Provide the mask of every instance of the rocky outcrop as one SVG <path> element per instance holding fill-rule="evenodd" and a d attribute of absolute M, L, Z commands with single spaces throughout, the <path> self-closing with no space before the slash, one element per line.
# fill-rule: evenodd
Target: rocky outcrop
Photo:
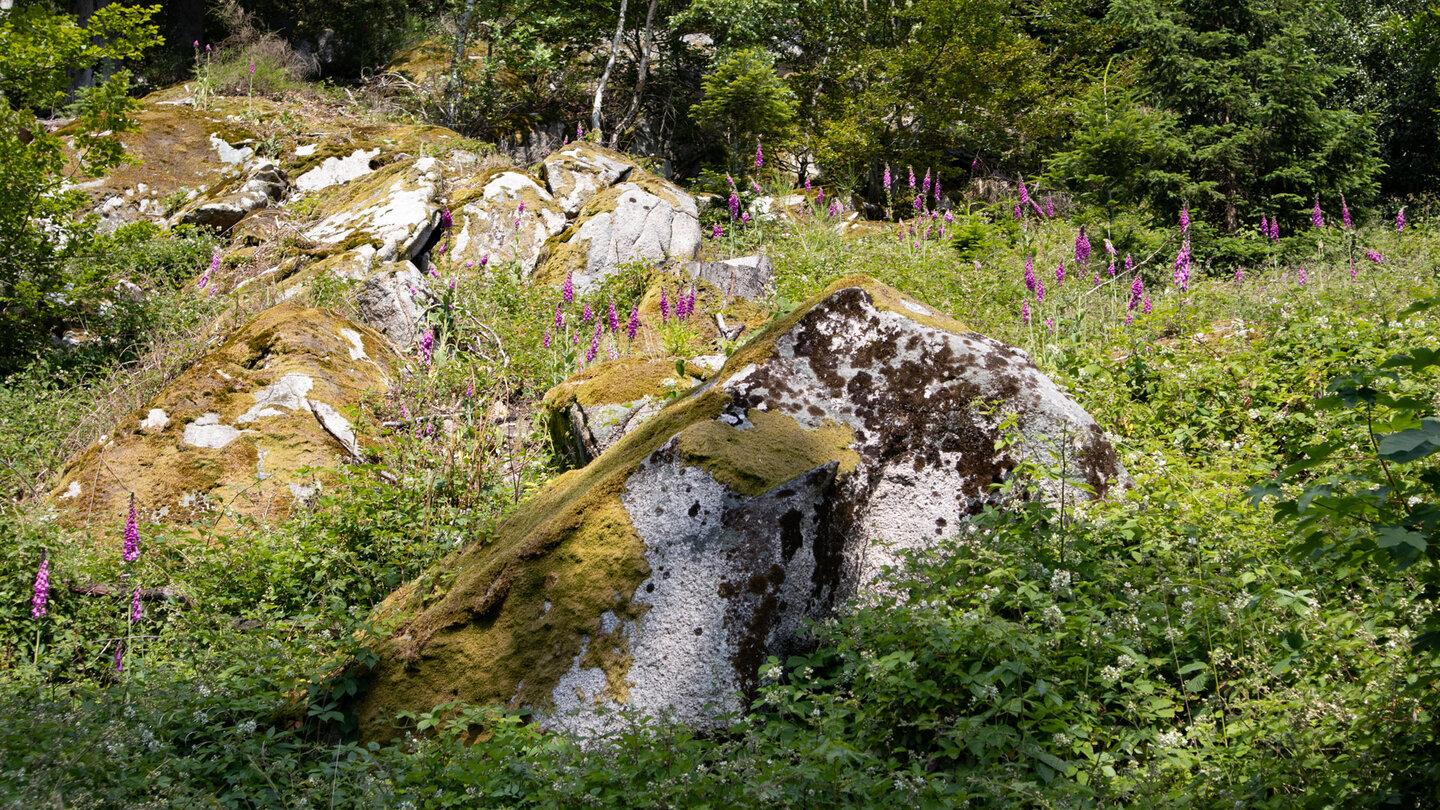
<path fill-rule="evenodd" d="M 491 170 L 463 180 L 452 193 L 451 209 L 454 232 L 448 249 L 451 263 L 461 266 L 474 267 L 492 264 L 497 266 L 512 261 L 518 262 L 521 277 L 532 275 L 546 241 L 566 228 L 566 217 L 547 190 L 527 174 L 514 170 Z"/>
<path fill-rule="evenodd" d="M 321 221 L 306 230 L 304 236 L 321 247 L 348 249 L 367 244 L 375 249 L 377 261 L 388 262 L 415 258 L 424 251 L 434 230 L 439 224 L 439 215 L 442 208 L 440 197 L 443 167 L 433 156 L 403 160 L 342 186 L 320 210 Z"/>
<path fill-rule="evenodd" d="M 86 522 L 107 523 L 122 520 L 131 491 L 145 514 L 165 523 L 222 523 L 239 514 L 267 521 L 281 519 L 293 503 L 307 499 L 322 482 L 315 474 L 299 474 L 303 468 L 328 468 L 363 455 L 364 437 L 356 433 L 355 414 L 363 395 L 388 389 L 400 361 L 378 333 L 327 312 L 285 304 L 263 312 L 163 390 L 160 394 L 66 467 L 52 496 Z"/>
<path fill-rule="evenodd" d="M 248 213 L 265 207 L 283 198 L 289 189 L 289 183 L 285 172 L 270 161 L 260 161 L 250 166 L 248 175 L 234 191 L 203 197 L 182 209 L 179 218 L 182 223 L 211 227 L 219 229 L 228 229 L 237 224 Z"/>
<path fill-rule="evenodd" d="M 698 262 L 687 262 L 682 267 L 692 280 L 708 282 L 726 297 L 738 297 L 753 301 L 761 301 L 774 293 L 774 266 L 763 254 L 716 261 Z"/>
<path fill-rule="evenodd" d="M 542 257 L 543 269 L 538 275 L 540 280 L 555 283 L 571 276 L 576 289 L 583 293 L 614 273 L 620 265 L 637 260 L 653 263 L 670 259 L 689 260 L 697 255 L 701 241 L 697 208 L 693 197 L 673 184 L 635 169 L 627 181 L 594 196 L 585 205 L 576 221 L 564 232 L 549 242 Z"/>
<path fill-rule="evenodd" d="M 416 339 L 419 325 L 425 309 L 432 299 L 425 277 L 408 260 L 387 265 L 366 278 L 357 296 L 357 311 L 362 321 L 384 334 L 399 348 L 409 347 Z"/>
<path fill-rule="evenodd" d="M 567 217 L 573 218 L 579 215 L 584 205 L 595 195 L 627 179 L 636 168 L 632 160 L 617 152 L 582 141 L 568 145 L 553 153 L 541 163 L 542 176 L 555 200 Z"/>
<path fill-rule="evenodd" d="M 861 276 L 842 280 L 772 325 L 730 358 L 718 375 L 661 410 L 587 466 L 562 475 L 518 510 L 486 545 L 471 547 L 391 596 L 374 617 L 394 632 L 371 647 L 379 657 L 357 708 L 366 734 L 385 737 L 384 719 L 391 710 L 423 710 L 453 700 L 532 708 L 543 725 L 576 731 L 602 731 L 614 725 L 604 710 L 625 707 L 704 725 L 718 712 L 742 708 L 765 658 L 801 647 L 803 621 L 825 617 L 842 601 L 863 591 L 901 551 L 953 544 L 968 518 L 995 496 L 991 488 L 1024 463 L 1055 471 L 1049 485 L 1103 496 L 1123 475 L 1113 448 L 1095 421 L 1037 370 L 1025 353 L 973 332 L 929 307 Z M 997 446 L 1002 424 L 1014 424 L 1010 442 Z"/>

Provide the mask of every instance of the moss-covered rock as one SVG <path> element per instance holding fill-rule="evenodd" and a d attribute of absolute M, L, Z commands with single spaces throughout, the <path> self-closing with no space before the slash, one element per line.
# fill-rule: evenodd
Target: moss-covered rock
<path fill-rule="evenodd" d="M 425 157 L 403 160 L 341 186 L 336 194 L 327 196 L 316 212 L 321 221 L 306 230 L 304 236 L 318 245 L 321 250 L 342 251 L 369 245 L 375 249 L 377 261 L 386 262 L 415 258 L 424 252 L 438 224 L 442 203 L 440 191 L 443 175 L 442 164 L 436 158 Z"/>
<path fill-rule="evenodd" d="M 993 494 L 990 488 L 1024 462 L 1054 469 L 1052 486 L 1079 487 L 1101 496 L 1124 473 L 1096 422 L 1039 372 L 1024 353 L 970 331 L 953 319 L 868 278 L 851 276 L 775 322 L 729 359 L 718 375 L 669 405 L 586 467 L 560 476 L 503 523 L 493 543 L 468 548 L 389 597 L 375 617 L 393 632 L 372 645 L 379 659 L 357 707 L 366 736 L 385 737 L 388 712 L 424 709 L 452 700 L 533 708 L 541 724 L 570 730 L 605 730 L 615 723 L 601 708 L 673 711 L 683 720 L 704 724 L 718 712 L 743 708 L 764 659 L 803 647 L 802 627 L 865 587 L 897 551 L 953 543 L 965 522 Z M 555 401 L 630 397 L 624 376 L 600 371 L 555 395 Z M 1002 424 L 1017 424 L 1012 442 L 996 449 Z"/>
<path fill-rule="evenodd" d="M 668 360 L 628 357 L 593 365 L 548 391 L 542 403 L 553 440 L 573 466 L 584 466 L 658 413 L 669 398 L 686 392 L 708 376 L 704 368 L 688 367 L 684 375 L 678 374 L 675 362 Z"/>
<path fill-rule="evenodd" d="M 667 181 L 635 168 L 627 180 L 590 198 L 573 224 L 546 244 L 536 280 L 547 283 L 559 283 L 571 275 L 576 289 L 585 292 L 617 271 L 620 265 L 635 261 L 658 263 L 671 259 L 690 260 L 697 255 L 701 242 L 696 205 L 693 196 Z"/>
<path fill-rule="evenodd" d="M 386 391 L 395 377 L 399 360 L 381 335 L 325 311 L 284 304 L 264 311 L 167 387 L 147 405 L 121 422 L 112 435 L 103 438 L 67 465 L 52 493 L 57 503 L 72 510 L 81 520 L 102 525 L 122 520 L 131 491 L 140 507 L 158 520 L 172 523 L 225 522 L 230 513 L 274 520 L 283 517 L 294 502 L 306 498 L 320 482 L 314 474 L 300 475 L 301 468 L 325 468 L 362 454 L 364 438 L 354 432 L 361 398 Z"/>
<path fill-rule="evenodd" d="M 547 240 L 564 229 L 567 219 L 547 190 L 528 174 L 513 169 L 495 169 L 470 175 L 456 181 L 451 191 L 449 206 L 452 214 L 454 232 L 449 249 L 449 261 L 456 267 L 496 265 L 517 261 L 522 277 L 528 277 L 534 272 L 540 253 Z"/>
<path fill-rule="evenodd" d="M 580 141 L 561 148 L 546 158 L 541 165 L 541 174 L 556 202 L 568 217 L 577 217 L 586 203 L 598 193 L 626 180 L 637 167 L 631 159 L 620 153 L 584 141 Z"/>

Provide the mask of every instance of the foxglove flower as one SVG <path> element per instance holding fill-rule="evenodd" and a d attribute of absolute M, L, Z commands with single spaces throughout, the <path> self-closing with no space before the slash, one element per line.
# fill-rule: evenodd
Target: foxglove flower
<path fill-rule="evenodd" d="M 1130 290 L 1130 297 L 1127 308 L 1132 311 L 1137 307 L 1144 296 L 1144 285 L 1142 275 L 1136 274 Z"/>
<path fill-rule="evenodd" d="M 600 324 L 597 323 L 596 328 L 593 334 L 589 347 L 586 352 L 586 363 L 594 361 L 599 352 L 599 348 L 601 331 Z"/>
<path fill-rule="evenodd" d="M 1182 210 L 1180 213 L 1180 222 L 1182 235 L 1187 234 L 1191 223 L 1191 219 L 1188 209 L 1188 203 L 1184 203 L 1182 206 Z"/>
<path fill-rule="evenodd" d="M 577 141 L 583 140 L 584 135 L 583 124 L 577 122 L 576 137 Z"/>
<path fill-rule="evenodd" d="M 619 356 L 613 339 L 607 342 L 607 358 L 612 361 L 617 359 Z"/>
<path fill-rule="evenodd" d="M 428 366 L 432 361 L 435 338 L 433 326 L 422 336 L 419 347 L 419 351 L 421 362 Z"/>
<path fill-rule="evenodd" d="M 755 155 L 755 167 L 757 170 L 763 168 L 763 152 L 760 141 L 757 138 L 757 147 Z"/>
<path fill-rule="evenodd" d="M 912 191 L 916 189 L 916 178 L 913 170 L 913 166 L 910 166 L 908 173 L 908 183 L 909 187 Z"/>
<path fill-rule="evenodd" d="M 1022 322 L 1029 325 L 1031 318 L 1031 312 L 1028 304 L 1028 300 L 1022 301 Z"/>
<path fill-rule="evenodd" d="M 1020 221 L 1022 218 L 1022 207 L 1020 203 L 1016 203 L 1013 208 L 1013 216 L 1016 221 Z"/>
<path fill-rule="evenodd" d="M 1374 263 L 1379 264 L 1383 263 L 1385 259 L 1383 255 L 1373 250 L 1368 250 L 1364 252 L 1368 259 Z"/>
<path fill-rule="evenodd" d="M 1262 213 L 1262 219 L 1260 225 L 1260 232 L 1263 237 L 1268 238 L 1269 234 L 1268 218 Z"/>
<path fill-rule="evenodd" d="M 1298 283 L 1303 286 L 1307 283 L 1307 272 L 1305 266 L 1301 265 L 1298 275 Z"/>
<path fill-rule="evenodd" d="M 1404 213 L 1404 207 L 1402 207 L 1398 210 L 1397 214 L 1395 226 L 1396 233 L 1403 232 L 1406 223 Z"/>
<path fill-rule="evenodd" d="M 953 224 L 954 218 L 952 211 L 947 209 L 944 214 L 944 219 L 945 223 L 949 224 Z"/>
<path fill-rule="evenodd" d="M 589 303 L 587 302 L 584 307 L 582 314 L 582 323 L 588 323 L 593 319 L 593 314 Z"/>
<path fill-rule="evenodd" d="M 1063 286 L 1065 278 L 1065 269 L 1062 258 L 1055 270 L 1056 284 L 1057 287 Z"/>
<path fill-rule="evenodd" d="M 1357 280 L 1357 268 L 1355 260 L 1353 256 L 1349 260 L 1350 268 L 1350 276 L 1353 282 Z"/>
<path fill-rule="evenodd" d="M 1237 268 L 1235 274 L 1235 280 L 1237 284 L 1243 283 L 1243 268 Z"/>
<path fill-rule="evenodd" d="M 726 177 L 727 183 L 732 190 L 736 187 L 732 176 L 727 172 Z"/>
<path fill-rule="evenodd" d="M 922 182 L 922 193 L 927 196 L 929 195 L 932 185 L 931 173 L 929 169 L 927 169 Z"/>
<path fill-rule="evenodd" d="M 1347 230 L 1353 229 L 1353 224 L 1346 200 L 1343 194 L 1341 195 L 1342 211 L 1342 221 L 1343 227 Z"/>
<path fill-rule="evenodd" d="M 1133 258 L 1128 252 L 1124 260 L 1124 267 L 1127 272 L 1131 271 L 1134 266 Z"/>
<path fill-rule="evenodd" d="M 713 225 L 712 232 L 712 239 L 718 239 L 722 237 L 724 233 L 722 226 L 718 223 Z"/>
<path fill-rule="evenodd" d="M 627 326 L 627 338 L 633 340 L 637 334 L 640 323 L 638 312 L 638 301 L 631 312 Z"/>
<path fill-rule="evenodd" d="M 1321 207 L 1317 195 L 1314 205 L 1311 218 L 1312 226 L 1317 229 L 1323 228 L 1324 222 Z"/>
<path fill-rule="evenodd" d="M 739 200 L 737 192 L 732 191 L 728 201 L 731 220 L 738 218 L 739 214 Z"/>
<path fill-rule="evenodd" d="M 557 331 L 562 330 L 564 325 L 563 304 L 557 304 L 554 320 L 554 326 Z"/>
<path fill-rule="evenodd" d="M 887 163 L 885 166 L 882 180 L 884 189 L 887 193 L 887 197 L 892 184 L 892 178 L 890 168 Z"/>
<path fill-rule="evenodd" d="M 121 673 L 123 669 L 123 662 L 122 658 L 123 648 L 123 641 L 117 641 L 117 645 L 113 660 L 113 668 L 116 673 Z"/>
<path fill-rule="evenodd" d="M 838 216 L 837 204 L 832 198 L 829 208 L 829 216 L 833 218 L 834 217 Z"/>
<path fill-rule="evenodd" d="M 43 555 L 38 568 L 32 591 L 32 618 L 38 619 L 48 614 L 48 599 L 50 590 L 48 556 Z"/>
<path fill-rule="evenodd" d="M 566 279 L 562 291 L 563 302 L 567 304 L 572 302 L 574 297 L 573 280 L 573 273 L 567 273 Z"/>
<path fill-rule="evenodd" d="M 913 208 L 918 215 L 923 209 L 923 195 L 917 194 L 913 201 Z"/>
<path fill-rule="evenodd" d="M 741 218 L 742 224 L 748 226 L 751 220 L 750 213 L 746 212 L 741 214 Z"/>
<path fill-rule="evenodd" d="M 1025 282 L 1027 289 L 1033 293 L 1036 288 L 1036 280 L 1033 267 L 1034 267 L 1033 256 L 1027 256 L 1025 264 Z"/>
<path fill-rule="evenodd" d="M 662 296 L 659 303 L 662 316 L 662 323 L 667 322 L 670 314 L 670 304 L 667 293 L 662 287 Z"/>
<path fill-rule="evenodd" d="M 547 349 L 551 348 L 552 342 L 552 335 L 551 330 L 547 328 L 542 341 L 543 348 Z"/>
<path fill-rule="evenodd" d="M 1048 219 L 1054 219 L 1054 210 L 1053 197 L 1047 195 L 1045 203 L 1045 214 Z"/>
<path fill-rule="evenodd" d="M 453 219 L 451 211 L 447 208 L 443 208 L 440 214 L 439 226 L 442 231 L 448 231 L 453 225 Z"/>
<path fill-rule="evenodd" d="M 753 192 L 757 195 L 764 194 L 761 188 L 756 180 L 752 178 L 751 183 L 751 188 Z"/>
<path fill-rule="evenodd" d="M 812 191 L 812 187 L 811 178 L 807 176 L 804 181 L 804 189 L 807 194 Z"/>
<path fill-rule="evenodd" d="M 484 254 L 479 261 L 480 266 L 483 267 L 487 265 L 489 260 L 488 254 Z"/>
<path fill-rule="evenodd" d="M 1272 241 L 1278 241 L 1280 234 L 1278 222 L 1278 217 L 1271 217 L 1269 236 Z"/>
<path fill-rule="evenodd" d="M 816 201 L 816 206 L 823 204 L 825 199 L 825 193 L 823 187 L 820 187 L 817 192 Z"/>
<path fill-rule="evenodd" d="M 1113 265 L 1113 258 L 1117 255 L 1117 251 L 1109 239 L 1104 239 L 1104 246 L 1107 254 L 1112 260 Z"/>
<path fill-rule="evenodd" d="M 1142 307 L 1142 312 L 1147 315 L 1150 314 L 1152 304 L 1151 299 L 1147 296 L 1144 300 Z"/>
<path fill-rule="evenodd" d="M 1113 257 L 1112 257 L 1109 263 L 1108 268 L 1108 273 L 1111 278 L 1116 277 L 1116 266 Z"/>
<path fill-rule="evenodd" d="M 135 505 L 135 500 L 133 492 L 130 497 L 128 516 L 123 537 L 122 560 L 126 563 L 134 562 L 139 557 L 139 546 L 138 517 Z"/>
<path fill-rule="evenodd" d="M 475 394 L 474 384 L 473 381 L 468 384 L 467 389 L 467 398 L 474 398 Z"/>
<path fill-rule="evenodd" d="M 133 591 L 130 616 L 129 617 L 129 623 L 132 625 L 138 623 L 141 617 L 141 601 L 139 588 L 137 586 Z"/>
<path fill-rule="evenodd" d="M 1075 245 L 1075 256 L 1078 263 L 1083 266 L 1087 266 L 1092 252 L 1092 248 L 1087 235 L 1085 229 L 1081 227 L 1076 238 Z"/>
<path fill-rule="evenodd" d="M 937 208 L 938 208 L 941 198 L 941 181 L 937 172 L 934 183 L 933 194 L 933 199 Z"/>
<path fill-rule="evenodd" d="M 1030 198 L 1027 187 L 1022 177 L 1019 183 L 1019 200 L 1022 205 L 1028 205 L 1030 202 Z"/>
<path fill-rule="evenodd" d="M 1045 289 L 1042 281 L 1037 279 L 1035 292 L 1037 300 L 1037 302 L 1043 302 L 1045 295 Z"/>
<path fill-rule="evenodd" d="M 613 299 L 611 299 L 608 304 L 607 315 L 610 331 L 613 333 L 618 332 L 619 328 L 618 315 Z"/>
<path fill-rule="evenodd" d="M 1047 317 L 1045 324 L 1048 330 L 1053 334 L 1055 330 L 1052 317 Z"/>
<path fill-rule="evenodd" d="M 408 421 L 410 417 L 409 416 L 408 409 L 405 403 L 400 403 L 400 411 L 402 419 Z"/>

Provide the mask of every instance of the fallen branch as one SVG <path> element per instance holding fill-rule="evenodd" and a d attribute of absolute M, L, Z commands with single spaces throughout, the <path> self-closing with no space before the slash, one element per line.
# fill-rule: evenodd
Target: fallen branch
<path fill-rule="evenodd" d="M 141 601 L 160 602 L 178 602 L 187 608 L 194 608 L 197 603 L 193 598 L 170 587 L 166 586 L 159 588 L 143 588 L 139 589 Z M 82 585 L 71 583 L 66 583 L 67 590 L 80 595 L 100 597 L 117 597 L 129 595 L 126 591 L 120 589 L 113 585 L 101 583 Z"/>

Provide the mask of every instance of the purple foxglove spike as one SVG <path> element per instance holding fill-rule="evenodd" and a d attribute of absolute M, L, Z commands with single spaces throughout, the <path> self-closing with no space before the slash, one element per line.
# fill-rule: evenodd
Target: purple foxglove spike
<path fill-rule="evenodd" d="M 37 570 L 32 592 L 32 618 L 38 619 L 48 614 L 48 599 L 50 591 L 50 582 L 48 560 L 48 555 L 43 555 Z"/>

